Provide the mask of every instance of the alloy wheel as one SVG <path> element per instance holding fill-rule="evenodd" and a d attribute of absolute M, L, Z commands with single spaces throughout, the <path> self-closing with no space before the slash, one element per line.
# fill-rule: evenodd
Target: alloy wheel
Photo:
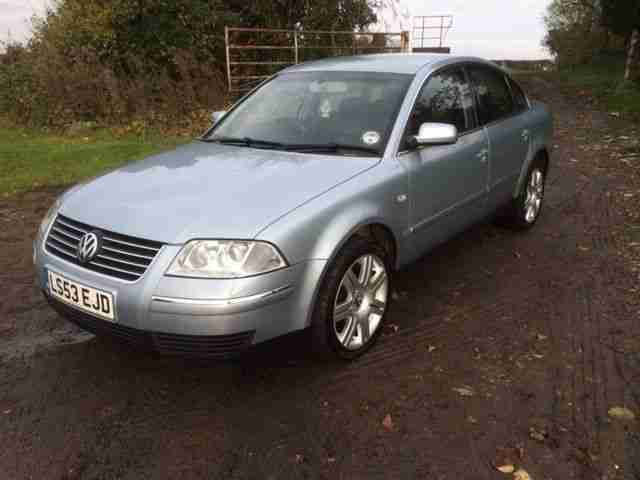
<path fill-rule="evenodd" d="M 529 223 L 533 223 L 536 219 L 540 211 L 544 192 L 544 173 L 538 168 L 534 168 L 531 173 L 527 185 L 524 204 L 525 220 Z"/>
<path fill-rule="evenodd" d="M 389 292 L 389 277 L 383 260 L 374 254 L 366 254 L 358 258 L 345 272 L 339 286 L 334 303 L 333 316 L 333 328 L 337 339 L 342 346 L 349 350 L 358 350 L 368 343 L 380 325 L 386 309 Z"/>

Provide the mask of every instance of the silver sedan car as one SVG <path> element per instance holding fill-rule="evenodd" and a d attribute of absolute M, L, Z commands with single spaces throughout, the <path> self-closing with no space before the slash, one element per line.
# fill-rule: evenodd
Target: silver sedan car
<path fill-rule="evenodd" d="M 314 348 L 348 360 L 363 354 L 380 335 L 391 300 L 394 272 L 475 222 L 496 214 L 513 226 L 524 230 L 534 225 L 541 211 L 553 127 L 547 107 L 529 100 L 515 80 L 493 64 L 477 58 L 418 54 L 396 54 L 335 58 L 298 65 L 279 72 L 235 104 L 229 111 L 214 113 L 214 124 L 197 142 L 130 164 L 66 191 L 44 217 L 33 250 L 39 284 L 54 310 L 84 329 L 168 354 L 222 358 L 237 354 L 248 346 L 309 327 Z"/>

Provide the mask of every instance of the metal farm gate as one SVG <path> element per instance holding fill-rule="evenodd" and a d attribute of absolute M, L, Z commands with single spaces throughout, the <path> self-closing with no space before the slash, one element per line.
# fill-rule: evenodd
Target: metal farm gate
<path fill-rule="evenodd" d="M 413 18 L 412 46 L 412 50 L 418 52 L 431 52 L 450 53 L 450 48 L 445 46 L 446 37 L 453 24 L 453 15 L 438 15 L 436 16 L 417 16 Z"/>
<path fill-rule="evenodd" d="M 409 32 L 385 33 L 361 33 L 349 31 L 317 31 L 253 28 L 225 27 L 225 37 L 228 89 L 230 93 L 241 93 L 249 91 L 262 81 L 286 66 L 327 57 L 372 53 L 410 52 Z"/>

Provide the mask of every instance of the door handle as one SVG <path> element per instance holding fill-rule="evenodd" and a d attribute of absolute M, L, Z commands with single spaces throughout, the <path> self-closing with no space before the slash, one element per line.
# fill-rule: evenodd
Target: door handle
<path fill-rule="evenodd" d="M 480 161 L 482 163 L 486 163 L 488 160 L 488 149 L 485 148 L 476 154 L 476 156 Z"/>
<path fill-rule="evenodd" d="M 528 142 L 529 140 L 529 130 L 526 129 L 522 131 L 521 136 L 521 137 L 524 142 Z"/>

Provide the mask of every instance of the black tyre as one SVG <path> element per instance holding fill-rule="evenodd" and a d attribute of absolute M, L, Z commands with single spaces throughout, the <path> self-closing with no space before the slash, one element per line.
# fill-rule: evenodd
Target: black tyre
<path fill-rule="evenodd" d="M 381 332 L 391 298 L 391 284 L 392 268 L 388 254 L 381 245 L 367 238 L 354 237 L 340 251 L 327 272 L 320 288 L 313 315 L 312 334 L 315 350 L 324 354 L 330 354 L 344 360 L 352 360 L 363 354 L 375 343 Z"/>
<path fill-rule="evenodd" d="M 507 225 L 521 230 L 526 230 L 531 228 L 537 221 L 540 215 L 543 205 L 545 189 L 546 173 L 546 166 L 543 158 L 537 158 L 532 164 L 529 169 L 520 195 L 512 200 L 503 219 Z"/>

